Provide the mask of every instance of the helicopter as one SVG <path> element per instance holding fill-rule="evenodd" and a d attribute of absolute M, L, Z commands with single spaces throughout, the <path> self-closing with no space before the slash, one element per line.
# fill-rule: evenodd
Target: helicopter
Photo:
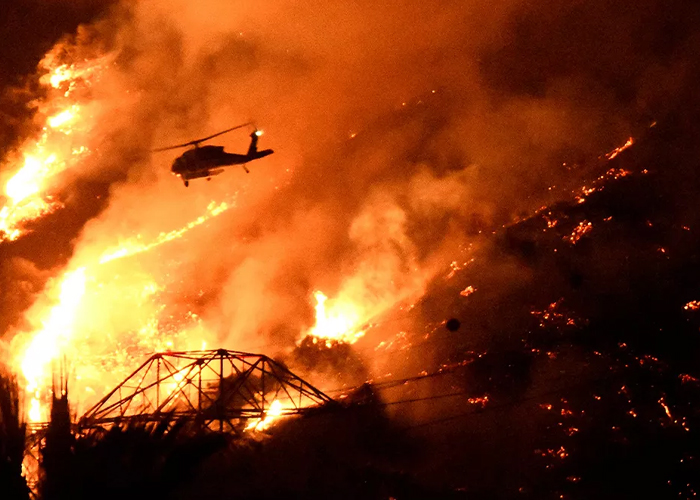
<path fill-rule="evenodd" d="M 241 165 L 246 173 L 250 173 L 245 163 L 273 154 L 273 149 L 258 151 L 257 144 L 259 138 L 263 132 L 255 128 L 250 135 L 251 141 L 246 154 L 238 154 L 225 152 L 223 146 L 215 146 L 211 145 L 201 146 L 199 144 L 234 130 L 251 125 L 251 123 L 245 123 L 203 138 L 176 145 L 154 150 L 154 152 L 176 149 L 191 146 L 195 146 L 186 151 L 173 161 L 171 172 L 183 180 L 185 187 L 189 187 L 189 180 L 203 178 L 210 180 L 212 176 L 221 174 L 226 166 Z"/>

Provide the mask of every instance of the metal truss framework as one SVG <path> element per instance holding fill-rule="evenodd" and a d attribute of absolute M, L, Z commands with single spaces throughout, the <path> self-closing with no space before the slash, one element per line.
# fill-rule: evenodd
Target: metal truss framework
<path fill-rule="evenodd" d="M 312 408 L 333 402 L 332 399 L 291 372 L 281 364 L 264 355 L 218 349 L 219 350 L 159 353 L 152 356 L 98 403 L 85 413 L 78 423 L 79 429 L 102 428 L 133 422 L 161 422 L 165 419 L 190 423 L 200 429 L 236 433 L 271 416 L 277 417 L 304 413 Z"/>

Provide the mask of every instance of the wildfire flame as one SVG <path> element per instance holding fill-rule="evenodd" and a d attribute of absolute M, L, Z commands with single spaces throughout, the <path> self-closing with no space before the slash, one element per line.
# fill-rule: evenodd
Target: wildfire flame
<path fill-rule="evenodd" d="M 205 214 L 178 229 L 158 235 L 152 242 L 142 242 L 139 237 L 127 240 L 115 247 L 96 253 L 102 256 L 96 261 L 83 262 L 56 282 L 57 296 L 53 304 L 43 310 L 39 305 L 29 314 L 30 323 L 40 326 L 33 331 L 16 336 L 12 344 L 14 364 L 23 375 L 28 396 L 27 412 L 30 420 L 36 422 L 45 418 L 46 395 L 43 391 L 49 381 L 52 362 L 69 354 L 79 379 L 73 384 L 74 392 L 96 393 L 94 387 L 103 387 L 116 381 L 131 364 L 134 349 L 146 352 L 171 348 L 175 345 L 197 348 L 205 343 L 207 334 L 198 328 L 199 318 L 192 313 L 183 319 L 188 325 L 173 332 L 159 319 L 165 307 L 152 299 L 163 289 L 151 276 L 130 268 L 114 268 L 110 274 L 100 270 L 100 265 L 125 257 L 146 252 L 181 237 L 186 233 L 231 208 L 232 204 L 211 202 Z M 101 111 L 94 100 L 89 100 L 81 90 L 91 87 L 101 78 L 110 62 L 110 56 L 82 60 L 76 64 L 63 63 L 59 45 L 39 63 L 45 73 L 39 81 L 46 90 L 46 98 L 40 102 L 37 117 L 43 121 L 39 138 L 25 143 L 18 153 L 24 163 L 6 182 L 4 189 L 7 201 L 0 211 L 0 240 L 16 240 L 26 233 L 27 223 L 59 209 L 62 205 L 47 193 L 54 186 L 57 175 L 74 165 L 90 152 L 88 139 Z M 114 318 L 110 306 L 122 304 L 121 310 L 129 310 L 135 315 L 130 318 Z M 96 338 L 100 323 L 109 325 L 98 335 L 111 336 L 112 343 Z M 129 282 L 119 281 L 119 273 L 131 275 Z M 183 342 L 178 340 L 188 334 L 192 337 Z"/>
<path fill-rule="evenodd" d="M 140 243 L 139 238 L 137 238 L 124 242 L 117 247 L 108 250 L 103 253 L 99 260 L 100 264 L 106 263 L 116 259 L 122 258 L 146 252 L 163 244 L 182 237 L 187 232 L 203 224 L 209 220 L 223 213 L 233 206 L 225 202 L 218 204 L 211 202 L 207 207 L 207 213 L 190 222 L 183 227 L 166 233 L 164 232 L 160 233 L 156 239 L 149 243 Z"/>
<path fill-rule="evenodd" d="M 29 140 L 20 149 L 21 166 L 6 182 L 3 190 L 8 202 L 0 209 L 0 242 L 4 240 L 16 240 L 25 233 L 24 227 L 29 222 L 53 212 L 62 206 L 49 195 L 43 195 L 51 186 L 53 179 L 60 173 L 70 167 L 90 149 L 83 145 L 76 146 L 76 141 L 86 137 L 75 138 L 78 131 L 88 133 L 92 128 L 94 121 L 83 115 L 77 96 L 73 98 L 73 90 L 79 88 L 81 84 L 89 85 L 87 78 L 95 78 L 103 68 L 102 61 L 85 61 L 82 68 L 66 65 L 50 68 L 53 57 L 48 55 L 41 65 L 48 73 L 40 79 L 40 84 L 48 88 L 48 95 L 45 101 L 40 103 L 38 117 L 43 117 L 42 130 L 38 139 Z M 63 94 L 58 95 L 58 88 L 69 87 Z"/>
<path fill-rule="evenodd" d="M 13 341 L 18 344 L 25 338 L 30 338 L 18 355 L 20 370 L 26 382 L 25 388 L 30 398 L 28 413 L 30 421 L 37 422 L 45 418 L 44 401 L 41 390 L 46 384 L 50 376 L 51 363 L 68 352 L 73 353 L 72 359 L 80 359 L 80 377 L 86 379 L 95 378 L 106 385 L 111 377 L 101 375 L 99 349 L 93 349 L 90 353 L 94 359 L 90 361 L 74 354 L 80 352 L 82 343 L 87 344 L 88 351 L 95 342 L 93 328 L 90 324 L 77 324 L 77 318 L 82 318 L 82 323 L 96 322 L 94 310 L 98 311 L 110 322 L 109 306 L 123 300 L 127 304 L 125 308 L 135 313 L 139 307 L 146 307 L 146 313 L 132 322 L 121 318 L 114 318 L 121 324 L 110 324 L 112 330 L 133 331 L 135 346 L 141 346 L 145 352 L 159 351 L 173 348 L 176 335 L 172 332 L 162 332 L 158 317 L 164 308 L 149 301 L 163 289 L 149 277 L 132 277 L 132 282 L 127 285 L 117 280 L 101 281 L 96 276 L 101 265 L 125 257 L 148 251 L 165 243 L 181 237 L 187 232 L 229 209 L 232 205 L 210 203 L 206 213 L 177 230 L 161 234 L 155 241 L 145 244 L 130 242 L 104 253 L 99 262 L 66 273 L 57 287 L 59 291 L 56 302 L 39 320 L 41 328 Z M 192 336 L 192 330 L 180 329 L 179 335 L 186 338 L 187 346 L 195 348 L 206 345 L 205 332 L 199 332 L 199 336 Z M 121 368 L 129 366 L 129 353 L 109 352 L 109 363 L 116 364 Z M 197 324 L 199 317 L 190 313 L 189 320 Z M 119 347 L 107 345 L 101 348 L 111 350 Z M 88 276 L 92 286 L 88 288 Z"/>
<path fill-rule="evenodd" d="M 284 409 L 282 404 L 279 400 L 275 400 L 265 412 L 265 417 L 261 419 L 254 419 L 246 426 L 245 430 L 263 431 L 268 429 L 271 425 L 281 417 Z"/>
<path fill-rule="evenodd" d="M 358 331 L 357 326 L 360 320 L 358 309 L 352 303 L 346 302 L 331 301 L 329 309 L 326 305 L 328 297 L 320 291 L 313 293 L 316 300 L 315 312 L 316 310 L 316 321 L 315 325 L 307 334 L 319 339 L 324 339 L 330 348 L 331 341 L 337 341 L 347 343 L 354 343 L 364 335 L 364 331 Z"/>
<path fill-rule="evenodd" d="M 25 353 L 21 366 L 22 373 L 27 382 L 26 390 L 33 395 L 30 405 L 29 417 L 31 421 L 40 421 L 42 414 L 39 401 L 41 385 L 44 381 L 48 366 L 60 354 L 63 344 L 68 341 L 76 315 L 86 288 L 86 277 L 85 268 L 80 268 L 66 274 L 60 285 L 58 303 L 51 308 L 47 317 L 43 322 L 42 329 L 35 334 Z"/>

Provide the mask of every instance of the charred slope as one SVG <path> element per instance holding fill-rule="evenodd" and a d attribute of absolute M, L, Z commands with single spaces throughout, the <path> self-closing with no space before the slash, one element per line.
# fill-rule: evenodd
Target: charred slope
<path fill-rule="evenodd" d="M 652 128 L 647 136 L 608 165 L 628 172 L 579 200 L 550 207 L 485 239 L 477 252 L 463 255 L 463 261 L 475 260 L 450 276 L 439 276 L 426 296 L 409 311 L 386 318 L 367 335 L 395 340 L 394 351 L 370 355 L 374 376 L 390 372 L 397 378 L 442 371 L 442 375 L 432 376 L 381 392 L 390 400 L 418 400 L 398 405 L 395 413 L 413 435 L 430 443 L 411 469 L 433 484 L 449 484 L 479 497 L 582 498 L 625 498 L 651 494 L 657 497 L 690 496 L 697 490 L 700 377 L 696 361 L 700 353 L 700 314 L 694 301 L 700 299 L 700 217 L 695 208 L 700 179 L 698 169 L 700 125 L 696 116 L 680 111 L 673 119 Z M 487 404 L 473 402 L 486 394 Z M 452 317 L 452 331 L 444 325 Z"/>

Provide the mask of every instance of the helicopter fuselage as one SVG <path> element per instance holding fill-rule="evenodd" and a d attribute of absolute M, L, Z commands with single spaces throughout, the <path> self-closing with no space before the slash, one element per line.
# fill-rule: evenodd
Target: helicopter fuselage
<path fill-rule="evenodd" d="M 241 165 L 248 172 L 245 163 L 271 155 L 274 151 L 270 149 L 257 151 L 257 143 L 258 135 L 254 133 L 251 137 L 251 144 L 246 154 L 225 153 L 223 146 L 197 146 L 186 151 L 173 162 L 171 169 L 172 173 L 180 177 L 187 187 L 189 179 L 209 177 L 223 173 L 223 167 L 234 165 Z"/>

